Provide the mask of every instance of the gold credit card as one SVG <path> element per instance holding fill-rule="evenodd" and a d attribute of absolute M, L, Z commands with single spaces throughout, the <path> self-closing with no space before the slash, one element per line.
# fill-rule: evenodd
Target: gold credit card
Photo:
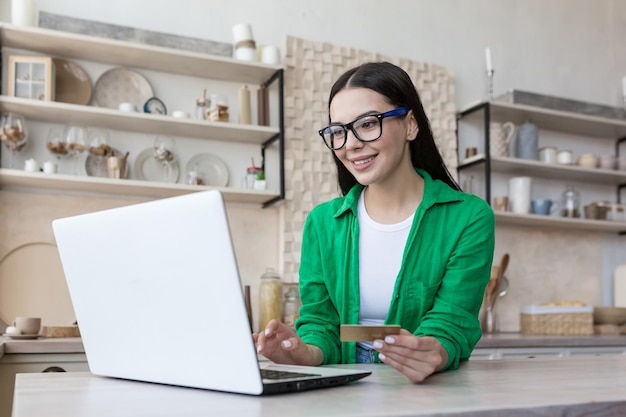
<path fill-rule="evenodd" d="M 343 342 L 370 342 L 376 339 L 384 339 L 385 336 L 390 335 L 395 335 L 399 334 L 401 329 L 400 325 L 340 325 L 340 340 Z"/>

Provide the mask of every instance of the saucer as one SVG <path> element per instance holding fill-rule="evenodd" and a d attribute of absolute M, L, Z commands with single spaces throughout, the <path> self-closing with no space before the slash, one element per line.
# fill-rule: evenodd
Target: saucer
<path fill-rule="evenodd" d="M 6 334 L 6 333 L 1 336 L 6 337 L 8 337 L 12 339 L 19 340 L 30 340 L 39 338 L 41 336 L 38 334 Z"/>

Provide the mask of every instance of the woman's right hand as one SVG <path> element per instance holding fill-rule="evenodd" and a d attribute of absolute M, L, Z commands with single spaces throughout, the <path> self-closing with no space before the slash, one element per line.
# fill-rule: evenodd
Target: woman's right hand
<path fill-rule="evenodd" d="M 271 320 L 261 332 L 257 333 L 253 333 L 253 338 L 257 348 L 257 352 L 275 363 L 300 365 L 315 366 L 320 365 L 323 360 L 323 353 L 318 347 L 305 344 L 297 334 L 295 329 L 282 323 L 277 320 Z"/>

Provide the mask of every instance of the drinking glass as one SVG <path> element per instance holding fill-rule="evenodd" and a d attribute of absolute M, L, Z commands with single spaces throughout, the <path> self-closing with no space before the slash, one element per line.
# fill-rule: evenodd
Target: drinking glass
<path fill-rule="evenodd" d="M 86 150 L 87 130 L 85 127 L 74 125 L 67 125 L 64 130 L 63 136 L 67 151 L 67 156 L 73 159 L 73 175 L 79 175 L 78 170 L 78 160 L 81 154 Z"/>
<path fill-rule="evenodd" d="M 15 154 L 21 150 L 27 142 L 28 138 L 28 135 L 25 123 L 24 117 L 18 114 L 9 112 L 3 114 L 0 123 L 0 139 L 5 146 L 10 150 L 9 159 L 9 168 L 13 168 L 14 162 Z"/>

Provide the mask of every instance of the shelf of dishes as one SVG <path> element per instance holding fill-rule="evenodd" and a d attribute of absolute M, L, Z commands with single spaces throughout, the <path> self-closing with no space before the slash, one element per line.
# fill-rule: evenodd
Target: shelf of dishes
<path fill-rule="evenodd" d="M 243 61 L 232 58 L 135 43 L 114 40 L 47 29 L 15 26 L 2 22 L 0 26 L 0 43 L 2 47 L 33 51 L 49 55 L 88 60 L 115 65 L 149 69 L 164 72 L 227 81 L 261 85 L 270 79 L 281 67 L 255 62 Z"/>
<path fill-rule="evenodd" d="M 0 173 L 0 186 L 4 188 L 10 187 L 55 190 L 135 196 L 155 198 L 165 198 L 204 190 L 217 189 L 223 193 L 225 201 L 252 204 L 262 204 L 280 197 L 278 192 L 270 190 L 253 190 L 224 187 L 215 187 L 126 179 L 115 179 L 96 177 L 87 177 L 59 174 L 48 174 L 37 172 L 29 172 L 13 169 L 1 168 Z"/>
<path fill-rule="evenodd" d="M 506 157 L 490 157 L 491 170 L 507 174 L 522 175 L 552 179 L 557 179 L 617 185 L 626 183 L 626 170 L 615 170 L 596 168 L 587 168 L 575 165 L 571 165 L 549 164 L 535 160 Z M 464 170 L 472 167 L 479 168 L 486 162 L 485 154 L 479 154 L 461 161 L 458 170 Z"/>
<path fill-rule="evenodd" d="M 593 220 L 531 214 L 518 214 L 510 212 L 495 211 L 496 225 L 505 224 L 538 227 L 545 227 L 572 230 L 584 230 L 604 232 L 617 233 L 626 232 L 626 222 L 621 221 Z"/>
<path fill-rule="evenodd" d="M 114 109 L 65 103 L 44 101 L 4 96 L 0 96 L 0 111 L 17 113 L 28 119 L 57 123 L 61 120 L 70 121 L 75 124 L 149 134 L 156 132 L 160 134 L 178 137 L 187 137 L 246 143 L 261 144 L 278 135 L 280 129 L 272 127 L 189 119 L 181 119 L 162 115 L 134 112 L 125 112 Z"/>
<path fill-rule="evenodd" d="M 592 116 L 571 112 L 561 111 L 526 105 L 505 103 L 496 101 L 489 101 L 491 120 L 508 121 L 520 125 L 530 120 L 540 128 L 578 135 L 612 139 L 626 137 L 626 120 L 622 120 L 596 116 Z M 488 102 L 477 102 L 460 111 L 459 114 L 464 120 L 472 118 L 482 121 L 483 112 L 477 110 Z"/>

